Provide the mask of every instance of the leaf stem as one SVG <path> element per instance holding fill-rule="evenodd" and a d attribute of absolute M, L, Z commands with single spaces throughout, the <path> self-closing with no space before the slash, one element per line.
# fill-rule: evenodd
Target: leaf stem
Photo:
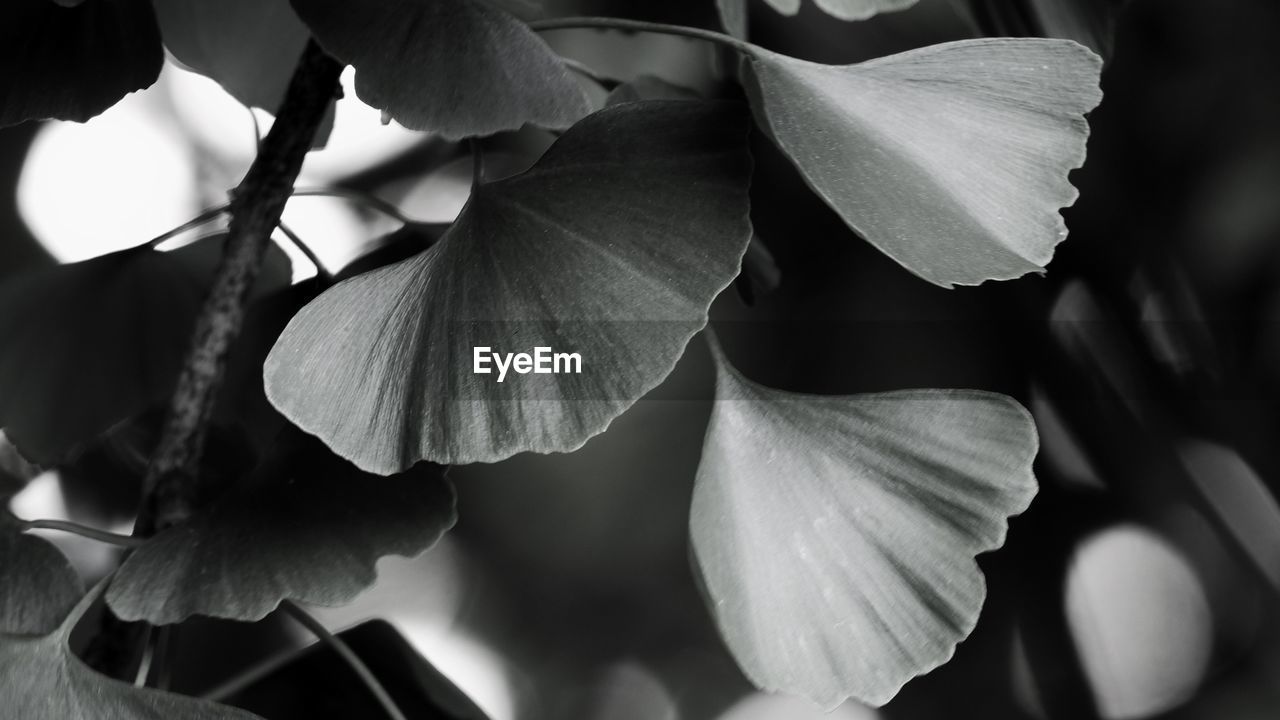
<path fill-rule="evenodd" d="M 318 275 L 324 278 L 332 279 L 332 274 L 326 267 L 316 253 L 287 225 L 281 221 L 278 226 L 280 230 L 290 241 L 315 267 Z"/>
<path fill-rule="evenodd" d="M 566 29 L 605 29 L 682 36 L 705 40 L 728 47 L 750 56 L 755 56 L 759 48 L 747 42 L 723 33 L 701 28 L 611 17 L 568 17 L 533 21 L 527 24 L 533 30 L 539 32 Z"/>
<path fill-rule="evenodd" d="M 121 535 L 67 521 L 47 519 L 19 520 L 22 531 L 41 530 L 60 531 L 104 543 L 130 549 L 139 547 L 146 542 L 144 538 Z"/>
<path fill-rule="evenodd" d="M 383 214 L 402 223 L 414 222 L 400 208 L 388 201 L 370 193 L 342 188 L 333 187 L 331 188 L 307 188 L 297 189 L 292 193 L 293 197 L 328 197 L 348 200 Z"/>
<path fill-rule="evenodd" d="M 317 620 L 293 602 L 285 599 L 280 607 L 301 625 L 316 636 L 319 641 L 327 645 L 345 661 L 383 708 L 388 716 L 394 720 L 406 720 L 406 718 L 373 673 L 345 642 L 331 633 Z"/>
<path fill-rule="evenodd" d="M 148 242 L 148 247 L 155 248 L 167 241 L 188 231 L 194 229 L 214 220 L 230 208 L 230 204 L 225 204 L 220 206 L 207 209 L 194 218 L 154 238 Z"/>

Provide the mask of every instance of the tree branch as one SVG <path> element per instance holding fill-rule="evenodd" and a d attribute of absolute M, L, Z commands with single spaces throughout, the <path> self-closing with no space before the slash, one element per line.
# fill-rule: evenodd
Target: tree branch
<path fill-rule="evenodd" d="M 196 477 L 207 431 L 230 348 L 240 332 L 250 291 L 260 272 L 264 255 L 318 128 L 330 104 L 340 92 L 338 81 L 343 66 L 329 56 L 312 40 L 301 57 L 274 125 L 262 142 L 257 157 L 239 186 L 231 193 L 229 235 L 222 261 L 197 323 L 185 363 L 168 410 L 168 416 L 144 483 L 145 498 L 138 522 L 138 533 L 146 535 L 182 522 L 191 515 L 196 495 Z"/>

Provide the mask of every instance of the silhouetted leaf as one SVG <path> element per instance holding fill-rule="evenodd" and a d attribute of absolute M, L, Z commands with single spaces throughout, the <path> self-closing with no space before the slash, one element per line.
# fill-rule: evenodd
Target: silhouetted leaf
<path fill-rule="evenodd" d="M 793 394 L 760 386 L 737 373 L 717 349 L 718 378 L 716 400 L 698 472 L 691 514 L 692 543 L 710 604 L 724 638 L 748 677 L 763 689 L 802 695 L 830 709 L 850 696 L 878 706 L 892 698 L 906 681 L 945 662 L 974 626 L 985 595 L 985 582 L 973 557 L 1003 544 L 1007 517 L 1025 510 L 1037 489 L 1030 467 L 1038 444 L 1031 416 L 1009 397 L 976 391 L 926 390 L 834 397 Z"/>
<path fill-rule="evenodd" d="M 326 50 L 357 68 L 356 92 L 365 103 L 383 110 L 406 127 L 437 133 L 450 140 L 518 129 L 526 123 L 546 128 L 563 129 L 590 112 L 585 93 L 557 56 L 526 25 L 504 11 L 479 0 L 368 0 L 356 3 L 345 0 L 292 0 L 292 4 Z"/>
<path fill-rule="evenodd" d="M 0 635 L 42 635 L 55 630 L 83 593 L 80 581 L 70 563 L 56 547 L 41 538 L 24 534 L 7 507 L 12 495 L 23 486 L 19 481 L 9 482 L 4 470 L 0 469 Z"/>
<path fill-rule="evenodd" d="M 330 453 L 317 441 L 291 429 L 278 442 L 273 454 L 234 489 L 188 523 L 161 532 L 128 557 L 112 581 L 106 599 L 120 618 L 168 625 L 197 614 L 249 622 L 263 618 L 286 599 L 326 606 L 346 604 L 376 581 L 376 560 L 386 555 L 416 556 L 434 544 L 455 522 L 454 493 L 439 466 L 421 465 L 394 477 L 370 476 Z"/>
<path fill-rule="evenodd" d="M 945 43 L 845 67 L 811 63 L 759 50 L 747 61 L 746 84 L 761 126 L 767 129 L 817 193 L 857 232 L 913 273 L 940 286 L 977 284 L 990 279 L 1011 279 L 1043 268 L 1067 233 L 1059 208 L 1072 204 L 1077 194 L 1066 175 L 1083 162 L 1088 126 L 1082 115 L 1098 103 L 1100 61 L 1093 53 L 1071 41 L 1035 39 L 992 39 Z"/>
<path fill-rule="evenodd" d="M 440 242 L 411 259 L 343 282 L 303 309 L 290 324 L 266 362 L 267 396 L 288 418 L 364 469 L 382 473 L 396 472 L 422 458 L 450 464 L 495 461 L 523 451 L 552 452 L 577 449 L 668 374 L 691 336 L 705 324 L 710 301 L 736 276 L 750 235 L 747 192 L 751 163 L 745 147 L 746 120 L 733 103 L 650 102 L 624 104 L 596 113 L 570 129 L 528 172 L 478 187 L 462 216 Z M 473 374 L 474 347 L 489 347 L 500 353 L 531 352 L 536 346 L 581 355 L 580 374 L 511 374 L 500 384 L 496 374 Z"/>
<path fill-rule="evenodd" d="M 158 252 L 143 246 L 13 278 L 0 286 L 0 426 L 27 458 L 41 465 L 53 465 L 76 445 L 167 398 L 175 383 L 197 314 L 219 258 L 221 243 L 212 237 L 172 252 Z M 258 287 L 287 283 L 287 262 L 276 248 Z"/>
<path fill-rule="evenodd" d="M 275 112 L 282 101 L 295 66 L 310 36 L 309 32 L 290 7 L 289 0 L 153 0 L 165 44 L 179 61 L 191 69 L 213 79 L 243 104 Z"/>
<path fill-rule="evenodd" d="M 43 637 L 0 637 L 0 698 L 4 698 L 5 716 L 25 720 L 202 720 L 261 720 L 248 712 L 171 693 L 141 688 L 97 674 L 72 653 L 68 645 L 72 631 L 100 591 L 95 589 L 75 607 L 57 629 Z"/>
<path fill-rule="evenodd" d="M 33 119 L 87 120 L 106 110 L 130 92 L 148 87 L 157 80 L 163 61 L 163 50 L 150 0 L 92 0 L 67 7 L 48 0 L 6 0 L 0 4 L 0 128 Z"/>

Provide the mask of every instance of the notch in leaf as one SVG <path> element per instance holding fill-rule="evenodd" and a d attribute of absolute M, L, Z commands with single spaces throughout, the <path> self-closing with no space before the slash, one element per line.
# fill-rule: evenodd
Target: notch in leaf
<path fill-rule="evenodd" d="M 356 90 L 362 101 L 385 112 L 408 128 L 436 133 L 450 140 L 514 130 L 528 124 L 551 129 L 564 129 L 591 111 L 585 92 L 555 53 L 521 21 L 499 8 L 479 0 L 291 0 L 295 9 L 327 52 L 356 67 Z"/>
<path fill-rule="evenodd" d="M 436 245 L 410 259 L 342 282 L 303 309 L 291 322 L 266 361 L 267 396 L 285 416 L 366 471 L 395 473 L 422 458 L 447 464 L 496 461 L 522 451 L 559 452 L 578 448 L 669 373 L 692 335 L 705 325 L 710 303 L 736 276 L 751 233 L 748 195 L 750 160 L 745 141 L 749 123 L 739 104 L 661 101 L 617 105 L 592 115 L 570 129 L 526 173 L 478 187 L 457 222 Z M 537 347 L 581 355 L 581 373 L 509 375 L 504 382 L 474 371 L 474 349 L 479 346 L 506 353 L 531 352 Z"/>
<path fill-rule="evenodd" d="M 454 492 L 441 467 L 422 464 L 394 477 L 371 476 L 361 472 L 294 428 L 283 432 L 271 456 L 237 486 L 188 523 L 158 533 L 127 558 L 112 581 L 105 598 L 115 613 L 124 620 L 144 620 L 156 625 L 180 622 L 196 614 L 242 621 L 259 621 L 286 599 L 314 605 L 331 606 L 347 604 L 376 581 L 376 561 L 387 555 L 414 556 L 429 549 L 456 521 Z"/>
<path fill-rule="evenodd" d="M 39 637 L 5 637 L 0 642 L 0 698 L 4 698 L 6 717 L 31 719 L 84 720 L 153 720 L 160 717 L 169 720 L 261 720 L 256 715 L 240 710 L 167 692 L 141 688 L 98 674 L 74 655 L 69 646 L 71 632 L 101 592 L 100 585 L 81 600 L 55 631 Z"/>
<path fill-rule="evenodd" d="M 0 6 L 0 128 L 28 120 L 51 119 L 86 121 L 112 106 L 126 95 L 152 85 L 159 75 L 164 59 L 158 27 L 150 0 L 88 0 L 77 3 L 48 0 L 5 0 Z"/>
<path fill-rule="evenodd" d="M 854 65 L 828 67 L 756 49 L 746 61 L 744 82 L 761 126 L 767 130 L 817 194 L 859 234 L 914 274 L 943 287 L 1014 278 L 1043 269 L 1068 231 L 1058 210 L 1073 203 L 1077 194 L 1067 174 L 1083 163 L 1088 126 L 1083 116 L 1099 102 L 1100 58 L 1071 41 L 1036 39 L 986 39 L 940 44 Z"/>
<path fill-rule="evenodd" d="M 718 377 L 715 404 L 696 481 L 691 514 L 692 545 L 710 607 L 729 648 L 749 678 L 762 689 L 804 696 L 830 710 L 850 696 L 877 706 L 889 701 L 907 681 L 944 663 L 973 628 L 985 596 L 985 583 L 974 556 L 1003 545 L 1007 518 L 1026 509 L 1037 490 L 1031 467 L 1038 443 L 1031 415 L 1009 397 L 977 391 L 923 390 L 847 396 L 800 395 L 762 387 L 737 373 L 713 342 Z"/>

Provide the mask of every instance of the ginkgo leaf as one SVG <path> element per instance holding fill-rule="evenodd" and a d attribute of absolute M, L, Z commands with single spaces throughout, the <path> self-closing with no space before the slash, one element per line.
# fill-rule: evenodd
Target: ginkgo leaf
<path fill-rule="evenodd" d="M 901 11 L 913 6 L 918 0 L 814 0 L 816 5 L 826 13 L 839 19 L 849 21 L 867 19 L 879 13 Z"/>
<path fill-rule="evenodd" d="M 515 130 L 526 124 L 555 129 L 567 127 L 591 111 L 584 91 L 553 51 L 522 22 L 501 9 L 479 0 L 292 0 L 295 9 L 325 49 L 356 68 L 356 91 L 362 101 L 384 111 L 408 128 L 433 132 L 451 140 Z"/>
<path fill-rule="evenodd" d="M 1059 209 L 1074 202 L 1077 193 L 1066 176 L 1084 160 L 1088 126 L 1082 115 L 1099 102 L 1100 58 L 1072 41 L 1037 39 L 983 39 L 936 45 L 854 65 L 828 67 L 757 49 L 746 63 L 745 84 L 759 121 L 819 195 L 859 234 L 913 273 L 940 286 L 977 284 L 990 279 L 1011 279 L 1043 268 L 1067 233 Z"/>
<path fill-rule="evenodd" d="M 525 173 L 480 186 L 453 227 L 437 244 L 413 258 L 342 282 L 302 310 L 289 325 L 265 363 L 266 395 L 286 417 L 362 468 L 381 473 L 398 472 L 421 458 L 449 464 L 496 461 L 522 451 L 553 452 L 575 450 L 669 373 L 691 336 L 705 324 L 710 303 L 737 273 L 751 233 L 747 192 L 751 165 L 744 138 L 749 125 L 737 104 L 666 101 L 622 104 L 596 113 L 571 128 Z M 476 374 L 473 363 L 477 346 L 499 353 L 533 353 L 537 346 L 581 357 L 575 372 L 555 374 Z"/>
<path fill-rule="evenodd" d="M 974 556 L 1003 545 L 1007 518 L 1026 509 L 1037 488 L 1030 466 L 1038 448 L 1031 415 L 1009 397 L 977 391 L 925 390 L 846 396 L 801 395 L 763 387 L 741 376 L 717 350 L 718 377 L 715 403 L 697 475 L 690 520 L 693 547 L 711 609 L 728 646 L 749 678 L 762 689 L 804 696 L 829 709 L 850 697 L 878 706 L 890 700 L 906 681 L 945 662 L 974 626 L 985 595 L 985 583 Z"/>
<path fill-rule="evenodd" d="M 128 557 L 114 578 L 105 597 L 116 615 L 125 620 L 145 620 L 153 624 L 177 623 L 196 614 L 251 622 L 265 617 L 285 599 L 323 606 L 345 605 L 375 582 L 377 560 L 386 555 L 415 556 L 432 546 L 455 522 L 454 492 L 441 467 L 422 464 L 394 477 L 370 476 L 330 453 L 316 440 L 289 429 L 278 442 L 271 456 L 234 488 L 191 521 L 159 533 Z"/>
<path fill-rule="evenodd" d="M 636 102 L 648 100 L 696 100 L 700 97 L 697 91 L 690 88 L 673 83 L 653 75 L 642 75 L 631 81 L 623 83 L 610 92 L 606 99 L 605 105 L 610 106 L 630 102 Z"/>
<path fill-rule="evenodd" d="M 52 466 L 77 444 L 167 398 L 176 379 L 198 311 L 219 259 L 221 243 L 211 238 L 171 252 L 157 252 L 145 246 L 11 278 L 0 287 L 0 427 L 30 461 Z M 276 249 L 259 286 L 287 283 L 287 263 Z"/>
<path fill-rule="evenodd" d="M 64 555 L 53 545 L 41 538 L 24 534 L 21 527 L 6 507 L 13 494 L 23 486 L 19 483 L 7 485 L 5 472 L 0 468 L 0 635 L 41 635 L 54 631 L 83 593 L 79 578 Z"/>
<path fill-rule="evenodd" d="M 784 15 L 794 15 L 798 13 L 801 5 L 801 0 L 766 0 L 767 3 L 780 13 Z"/>
<path fill-rule="evenodd" d="M 275 112 L 282 101 L 296 64 L 310 36 L 310 32 L 297 17 L 287 0 L 153 0 L 165 45 L 182 64 L 216 81 L 242 104 Z"/>
<path fill-rule="evenodd" d="M 36 119 L 88 120 L 110 107 L 127 94 L 150 86 L 158 77 L 164 60 L 159 32 L 150 0 L 94 0 L 69 6 L 45 0 L 7 0 L 0 4 L 0 95 L 0 127 Z"/>
<path fill-rule="evenodd" d="M 46 635 L 35 637 L 0 637 L 0 698 L 4 698 L 4 716 L 25 720 L 204 720 L 262 720 L 257 716 L 241 710 L 167 692 L 135 687 L 95 672 L 74 655 L 69 646 L 72 631 L 100 592 L 100 587 L 88 594 L 72 610 L 58 628 Z"/>

